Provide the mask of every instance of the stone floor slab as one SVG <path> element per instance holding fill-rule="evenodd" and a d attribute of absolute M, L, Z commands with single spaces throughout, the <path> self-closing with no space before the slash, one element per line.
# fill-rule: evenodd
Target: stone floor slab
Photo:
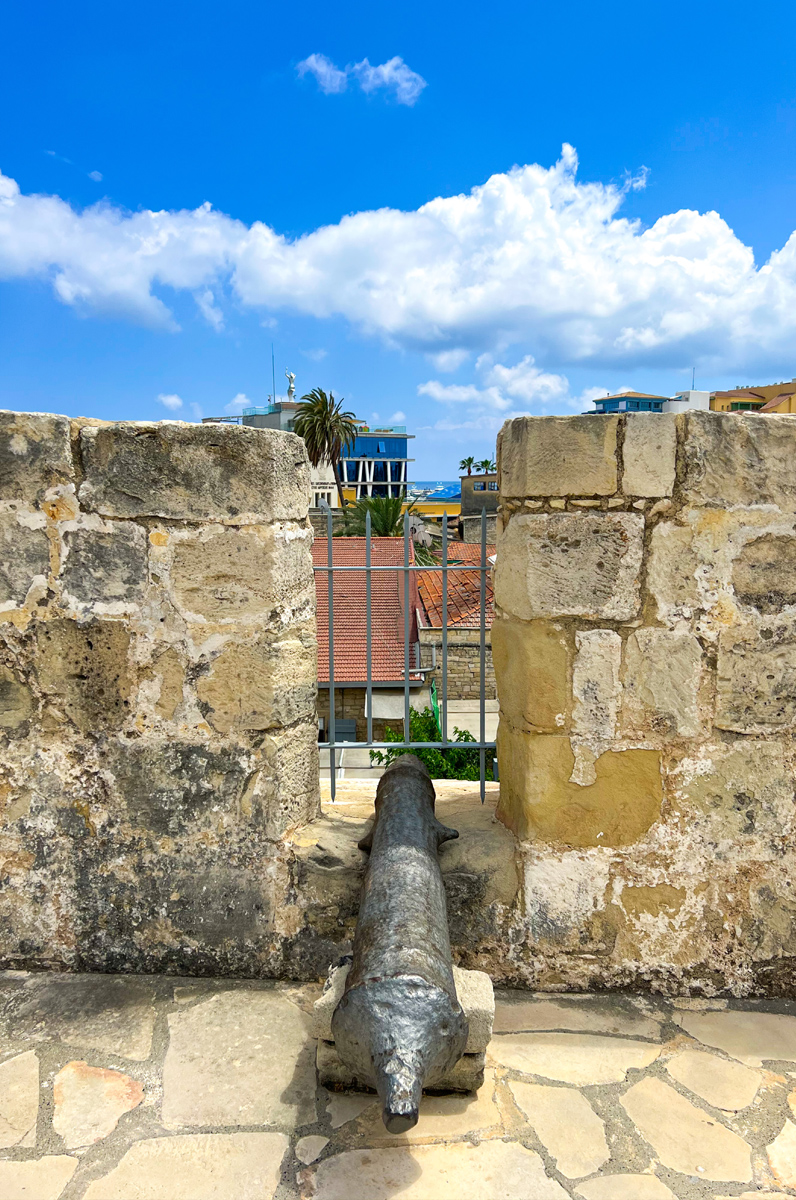
<path fill-rule="evenodd" d="M 8 1147 L 35 1144 L 31 1139 L 31 1133 L 35 1137 L 40 1092 L 39 1083 L 39 1062 L 35 1052 L 29 1051 L 18 1055 L 0 1064 L 0 1147 Z"/>
<path fill-rule="evenodd" d="M 566 1193 L 558 1183 L 548 1178 L 540 1156 L 520 1145 L 496 1141 L 487 1141 L 474 1146 L 470 1142 L 396 1149 L 354 1150 L 326 1159 L 309 1176 L 303 1196 L 327 1200 L 391 1200 L 399 1195 L 402 1200 L 441 1200 L 452 1195 L 474 1200 L 566 1200 Z"/>
<path fill-rule="evenodd" d="M 63 1139 L 65 1146 L 70 1149 L 94 1144 L 112 1132 L 123 1114 L 136 1108 L 143 1099 L 143 1088 L 140 1082 L 119 1071 L 88 1066 L 85 1061 L 72 1061 L 64 1066 L 55 1077 L 53 1087 L 54 1110 L 53 1128 Z"/>
<path fill-rule="evenodd" d="M 708 1053 L 688 1050 L 677 1055 L 667 1063 L 667 1070 L 676 1081 L 716 1108 L 729 1111 L 739 1111 L 752 1103 L 762 1082 L 762 1073 L 736 1062 L 731 1062 Z"/>
<path fill-rule="evenodd" d="M 677 1200 L 676 1196 L 667 1186 L 654 1176 L 633 1174 L 604 1176 L 589 1181 L 576 1189 L 575 1195 L 586 1200 Z"/>
<path fill-rule="evenodd" d="M 494 1033 L 545 1031 L 589 1032 L 660 1040 L 660 1023 L 649 1017 L 627 1012 L 616 1002 L 576 998 L 563 1000 L 507 998 L 505 991 L 496 998 Z"/>
<path fill-rule="evenodd" d="M 142 1061 L 150 1056 L 155 1019 L 151 986 L 144 981 L 125 977 L 39 973 L 29 979 L 23 990 L 13 997 L 7 1018 L 8 1031 L 12 1037 L 59 1039 L 67 1044 Z"/>
<path fill-rule="evenodd" d="M 235 989 L 169 1015 L 169 1044 L 163 1068 L 163 1124 L 171 1129 L 201 1126 L 232 1126 L 268 1124 L 299 1124 L 314 1120 L 315 1077 L 313 1059 L 315 1047 L 309 1036 L 310 1017 L 278 989 L 259 990 Z"/>
<path fill-rule="evenodd" d="M 624 1039 L 582 1034 L 537 1033 L 529 1034 L 503 1035 L 493 1038 L 489 1051 L 491 1057 L 504 1066 L 526 1073 L 580 1086 L 611 1083 L 623 1081 L 629 1069 L 648 1067 L 659 1055 L 662 1047 Z"/>
<path fill-rule="evenodd" d="M 643 1137 L 651 1146 L 663 1165 L 674 1171 L 706 1180 L 743 1183 L 752 1181 L 751 1148 L 741 1137 L 717 1122 L 693 1105 L 668 1085 L 656 1078 L 648 1077 L 635 1084 L 619 1101 Z"/>
<path fill-rule="evenodd" d="M 317 1160 L 317 1159 L 329 1143 L 329 1139 L 318 1135 L 309 1135 L 302 1138 L 296 1143 L 295 1150 L 296 1156 L 303 1165 L 308 1165 Z"/>
<path fill-rule="evenodd" d="M 765 1060 L 782 1060 L 796 1063 L 796 1017 L 774 1013 L 733 1011 L 699 1013 L 679 1012 L 675 1014 L 674 1020 L 699 1042 L 718 1048 L 749 1067 L 760 1067 Z"/>
<path fill-rule="evenodd" d="M 344 1093 L 328 1092 L 327 1110 L 332 1129 L 336 1129 L 353 1120 L 368 1108 L 378 1104 L 378 1097 L 374 1094 L 351 1092 Z"/>
<path fill-rule="evenodd" d="M 70 1156 L 48 1156 L 38 1160 L 20 1162 L 0 1161 L 0 1196 L 5 1200 L 58 1200 L 78 1166 L 78 1159 Z"/>
<path fill-rule="evenodd" d="M 234 1200 L 271 1200 L 279 1182 L 282 1160 L 289 1143 L 284 1133 L 255 1133 L 203 1134 L 146 1139 L 133 1144 L 116 1167 L 103 1178 L 93 1181 L 86 1190 L 83 1200 Z"/>
<path fill-rule="evenodd" d="M 789 1119 L 775 1140 L 767 1148 L 769 1163 L 777 1181 L 790 1187 L 796 1187 L 796 1126 Z"/>
<path fill-rule="evenodd" d="M 571 1088 L 529 1084 L 521 1081 L 511 1081 L 509 1086 L 519 1107 L 525 1114 L 543 1145 L 554 1160 L 559 1171 L 569 1179 L 579 1179 L 601 1168 L 610 1158 L 604 1124 L 581 1093 Z"/>

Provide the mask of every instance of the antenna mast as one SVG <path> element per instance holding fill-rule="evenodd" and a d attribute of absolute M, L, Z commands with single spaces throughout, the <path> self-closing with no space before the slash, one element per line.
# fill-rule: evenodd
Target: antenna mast
<path fill-rule="evenodd" d="M 272 403 L 276 405 L 275 375 L 274 354 L 273 341 L 271 345 L 272 355 Z"/>

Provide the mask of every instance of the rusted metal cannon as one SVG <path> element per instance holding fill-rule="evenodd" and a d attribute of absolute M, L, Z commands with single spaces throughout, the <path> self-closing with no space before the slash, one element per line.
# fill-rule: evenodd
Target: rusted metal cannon
<path fill-rule="evenodd" d="M 404 755 L 389 766 L 378 784 L 374 825 L 359 847 L 370 852 L 353 948 L 353 959 L 343 995 L 332 1016 L 332 1030 L 338 1055 L 355 1076 L 374 1086 L 382 1102 L 384 1124 L 389 1132 L 398 1134 L 416 1125 L 423 1086 L 433 1087 L 445 1077 L 464 1052 L 468 1036 L 468 1023 L 457 998 L 452 967 L 445 894 L 438 858 L 438 847 L 459 834 L 441 824 L 435 816 L 435 792 L 426 768 L 414 755 Z"/>

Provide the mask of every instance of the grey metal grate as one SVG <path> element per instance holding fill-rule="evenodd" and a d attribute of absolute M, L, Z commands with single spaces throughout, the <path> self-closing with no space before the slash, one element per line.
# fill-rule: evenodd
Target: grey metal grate
<path fill-rule="evenodd" d="M 371 557 L 371 516 L 366 514 L 365 565 L 335 565 L 333 561 L 333 511 L 327 507 L 327 564 L 313 566 L 317 573 L 326 573 L 328 593 L 329 703 L 328 740 L 322 744 L 329 757 L 331 799 L 335 798 L 337 773 L 336 750 L 360 748 L 371 749 L 429 749 L 462 748 L 463 744 L 450 741 L 448 735 L 448 575 L 456 571 L 480 571 L 479 627 L 480 631 L 479 740 L 465 743 L 467 749 L 478 749 L 480 762 L 480 792 L 482 803 L 485 797 L 485 751 L 495 749 L 495 742 L 486 740 L 486 578 L 490 566 L 487 560 L 487 517 L 485 508 L 481 514 L 480 563 L 449 564 L 448 517 L 443 515 L 441 564 L 429 566 L 411 563 L 409 513 L 404 514 L 403 549 L 403 565 L 372 566 Z M 412 741 L 410 734 L 410 637 L 410 575 L 417 572 L 439 571 L 442 577 L 442 671 L 441 740 L 429 742 Z M 403 576 L 404 644 L 404 740 L 400 742 L 373 741 L 372 620 L 371 578 L 374 572 L 394 572 Z M 367 663 L 366 696 L 367 741 L 336 740 L 334 661 L 334 576 L 347 572 L 366 573 L 366 659 Z"/>

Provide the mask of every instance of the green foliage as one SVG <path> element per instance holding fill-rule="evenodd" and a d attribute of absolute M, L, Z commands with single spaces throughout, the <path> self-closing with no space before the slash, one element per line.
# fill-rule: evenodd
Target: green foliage
<path fill-rule="evenodd" d="M 479 461 L 474 465 L 483 473 L 493 473 L 496 469 L 496 462 L 486 457 L 485 459 Z"/>
<path fill-rule="evenodd" d="M 316 388 L 302 397 L 294 422 L 294 432 L 304 440 L 310 462 L 317 467 L 321 462 L 330 464 L 333 468 L 341 507 L 345 507 L 340 476 L 339 465 L 343 452 L 353 443 L 357 433 L 354 413 L 342 410 L 343 400 L 336 401 L 332 393 L 327 394 L 323 389 Z"/>
<path fill-rule="evenodd" d="M 353 536 L 364 537 L 366 532 L 366 518 L 368 511 L 371 516 L 371 532 L 373 537 L 399 537 L 403 535 L 403 510 L 404 500 L 400 497 L 371 496 L 362 498 L 353 505 L 347 506 L 343 514 L 344 520 L 343 526 L 339 531 L 340 536 Z"/>
<path fill-rule="evenodd" d="M 468 475 L 470 475 L 475 464 L 475 460 L 473 456 L 468 456 L 460 461 L 459 468 L 460 472 L 466 471 Z"/>
<path fill-rule="evenodd" d="M 372 763 L 387 766 L 403 754 L 413 753 L 425 764 L 432 778 L 478 781 L 480 774 L 479 750 L 466 748 L 466 743 L 477 740 L 467 731 L 454 727 L 453 741 L 458 745 L 442 749 L 389 749 L 385 751 L 373 750 L 369 754 Z M 432 708 L 426 707 L 422 712 L 410 707 L 410 742 L 441 741 L 441 732 Z M 491 778 L 493 771 L 494 750 L 487 750 L 485 756 L 485 769 L 487 778 Z M 396 732 L 388 729 L 385 736 L 386 741 L 403 742 L 403 730 Z"/>

